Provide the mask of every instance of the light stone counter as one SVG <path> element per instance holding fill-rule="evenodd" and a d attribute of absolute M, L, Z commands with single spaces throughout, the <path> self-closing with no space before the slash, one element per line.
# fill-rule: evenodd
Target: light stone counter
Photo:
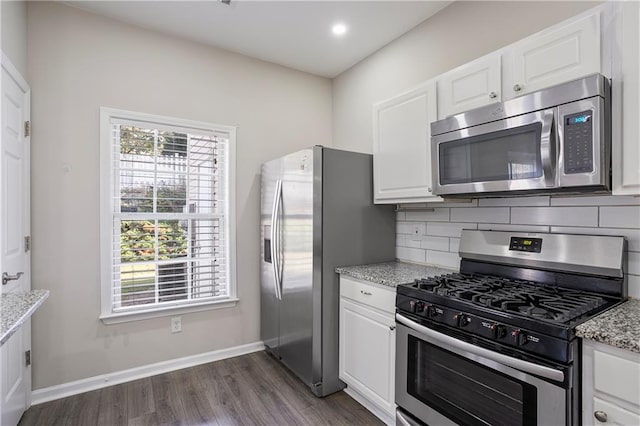
<path fill-rule="evenodd" d="M 396 288 L 395 287 L 400 284 L 410 283 L 417 279 L 431 277 L 439 275 L 452 273 L 457 271 L 436 266 L 428 265 L 421 265 L 395 261 L 375 264 L 339 267 L 335 269 L 338 274 Z"/>
<path fill-rule="evenodd" d="M 4 344 L 30 317 L 49 295 L 49 290 L 33 290 L 28 292 L 21 292 L 3 293 L 0 303 L 0 345 Z"/>
<path fill-rule="evenodd" d="M 640 353 L 640 300 L 631 299 L 618 306 L 603 313 L 579 325 L 576 329 L 576 335 L 580 337 L 627 350 Z"/>

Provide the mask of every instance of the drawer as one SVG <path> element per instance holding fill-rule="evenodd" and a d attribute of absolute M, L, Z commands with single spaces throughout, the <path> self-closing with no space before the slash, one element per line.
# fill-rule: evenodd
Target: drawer
<path fill-rule="evenodd" d="M 600 399 L 594 396 L 593 401 L 593 407 L 594 413 L 585 413 L 585 415 L 591 415 L 592 419 L 584 419 L 584 424 L 603 425 L 619 425 L 623 426 L 636 425 L 640 425 L 640 414 L 631 412 L 606 401 Z M 593 414 L 598 411 L 599 411 L 606 415 L 606 422 L 599 422 Z"/>
<path fill-rule="evenodd" d="M 640 405 L 640 363 L 631 360 L 598 350 L 594 350 L 594 387 L 596 392 L 611 395 L 636 406 Z"/>
<path fill-rule="evenodd" d="M 358 302 L 389 313 L 395 313 L 395 288 L 391 287 L 385 287 L 375 284 L 343 277 L 340 277 L 340 295 Z"/>

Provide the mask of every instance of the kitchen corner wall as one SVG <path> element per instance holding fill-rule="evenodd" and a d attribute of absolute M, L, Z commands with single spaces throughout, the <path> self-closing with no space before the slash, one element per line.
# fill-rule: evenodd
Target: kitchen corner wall
<path fill-rule="evenodd" d="M 333 140 L 335 148 L 366 152 L 372 152 L 372 104 L 390 98 L 440 74 L 598 5 L 598 2 L 509 2 L 457 1 L 337 77 L 333 81 Z M 436 264 L 456 268 L 460 262 L 457 254 L 460 232 L 463 228 L 577 233 L 587 234 L 622 235 L 628 238 L 628 274 L 630 294 L 640 298 L 640 198 L 611 196 L 593 197 L 541 197 L 500 198 L 473 200 L 467 203 L 434 203 L 427 206 L 434 211 L 406 211 L 397 213 L 397 258 L 411 262 Z"/>
<path fill-rule="evenodd" d="M 0 25 L 1 33 L 1 50 L 9 59 L 25 80 L 27 76 L 27 1 L 0 1 L 1 17 Z"/>
<path fill-rule="evenodd" d="M 130 368 L 259 341 L 259 238 L 260 163 L 315 144 L 331 145 L 331 84 L 330 80 L 94 15 L 58 2 L 28 2 L 28 80 L 32 89 L 32 287 L 50 289 L 52 294 L 33 318 L 33 388 L 38 389 Z M 171 334 L 169 317 L 106 326 L 100 322 L 99 177 L 99 110 L 102 106 L 237 126 L 236 207 L 237 283 L 239 302 L 236 307 L 182 315 L 182 333 Z"/>
<path fill-rule="evenodd" d="M 402 211 L 397 213 L 397 226 L 396 255 L 398 259 L 411 262 L 435 264 L 457 269 L 460 261 L 458 251 L 460 231 L 466 229 L 567 233 L 625 236 L 628 244 L 628 264 L 626 268 L 630 296 L 640 298 L 640 198 L 621 196 L 565 197 L 535 196 L 531 197 L 474 199 L 466 203 L 432 203 L 423 211 Z"/>

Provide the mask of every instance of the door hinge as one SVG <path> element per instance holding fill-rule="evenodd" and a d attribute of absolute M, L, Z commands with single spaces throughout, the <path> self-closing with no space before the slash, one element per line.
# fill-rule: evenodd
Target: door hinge
<path fill-rule="evenodd" d="M 25 353 L 25 362 L 26 366 L 30 366 L 31 364 L 31 350 L 27 350 Z"/>
<path fill-rule="evenodd" d="M 25 236 L 24 239 L 24 249 L 25 253 L 30 251 L 31 247 L 31 237 L 29 236 Z"/>
<path fill-rule="evenodd" d="M 30 121 L 25 121 L 24 126 L 24 133 L 25 137 L 31 136 L 30 135 Z"/>

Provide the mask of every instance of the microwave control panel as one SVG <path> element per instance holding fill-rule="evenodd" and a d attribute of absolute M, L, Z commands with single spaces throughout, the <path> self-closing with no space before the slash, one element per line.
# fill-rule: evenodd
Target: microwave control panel
<path fill-rule="evenodd" d="M 586 111 L 575 114 L 564 116 L 564 174 L 573 174 L 589 172 L 593 172 L 593 115 L 592 111 Z"/>

